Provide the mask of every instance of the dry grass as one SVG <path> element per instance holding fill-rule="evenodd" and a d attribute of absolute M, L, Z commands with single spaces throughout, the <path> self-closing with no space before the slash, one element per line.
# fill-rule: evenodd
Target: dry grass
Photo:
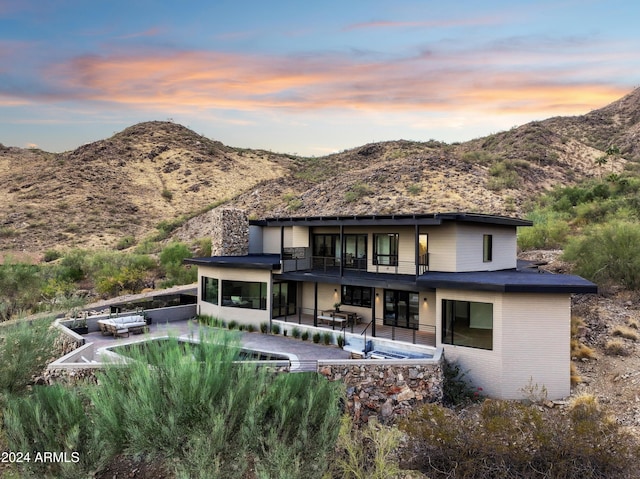
<path fill-rule="evenodd" d="M 612 356 L 624 356 L 629 355 L 625 344 L 623 340 L 616 338 L 617 339 L 612 339 L 606 342 L 604 349 L 606 354 Z"/>
<path fill-rule="evenodd" d="M 611 333 L 613 336 L 617 336 L 635 341 L 639 338 L 637 330 L 627 326 L 616 326 Z"/>
<path fill-rule="evenodd" d="M 636 330 L 640 329 L 640 321 L 639 321 L 635 318 L 629 318 L 627 321 L 627 326 Z"/>
<path fill-rule="evenodd" d="M 571 385 L 574 386 L 582 382 L 582 379 L 578 372 L 577 367 L 572 361 L 570 364 L 570 377 Z"/>

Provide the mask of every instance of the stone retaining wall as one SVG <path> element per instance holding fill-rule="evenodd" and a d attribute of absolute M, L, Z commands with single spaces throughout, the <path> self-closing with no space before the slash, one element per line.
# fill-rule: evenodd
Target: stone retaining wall
<path fill-rule="evenodd" d="M 406 415 L 422 404 L 443 401 L 443 373 L 441 363 L 433 364 L 393 364 L 367 360 L 366 363 L 320 365 L 319 372 L 330 380 L 344 382 L 347 388 L 347 408 L 356 424 L 366 423 L 371 417 L 376 417 L 379 422 L 387 424 L 392 423 L 398 418 Z"/>

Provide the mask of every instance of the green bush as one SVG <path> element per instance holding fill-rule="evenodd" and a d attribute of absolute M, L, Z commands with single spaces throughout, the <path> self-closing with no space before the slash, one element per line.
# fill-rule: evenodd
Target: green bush
<path fill-rule="evenodd" d="M 294 327 L 292 330 L 292 337 L 296 339 L 299 339 L 301 335 L 301 331 L 298 327 Z"/>
<path fill-rule="evenodd" d="M 602 225 L 594 226 L 586 230 L 583 236 L 572 238 L 565 249 L 564 258 L 574 262 L 576 273 L 595 282 L 620 284 L 629 289 L 635 290 L 640 288 L 640 224 L 621 221 L 613 221 Z"/>
<path fill-rule="evenodd" d="M 318 343 L 320 342 L 321 336 L 319 332 L 315 332 L 312 337 L 313 343 L 319 344 Z"/>
<path fill-rule="evenodd" d="M 356 201 L 362 198 L 371 194 L 373 190 L 370 186 L 362 182 L 355 182 L 344 195 L 344 199 L 347 203 Z"/>
<path fill-rule="evenodd" d="M 26 392 L 34 377 L 39 374 L 54 355 L 54 341 L 57 335 L 51 328 L 52 319 L 31 320 L 23 320 L 11 325 L 4 325 L 0 331 L 0 394 L 21 394 Z"/>
<path fill-rule="evenodd" d="M 309 337 L 309 332 L 305 330 L 305 331 L 302 332 L 301 336 L 301 340 L 303 341 L 307 341 Z"/>
<path fill-rule="evenodd" d="M 197 280 L 197 268 L 188 268 L 183 264 L 183 260 L 193 256 L 187 245 L 180 242 L 170 242 L 161 252 L 159 257 L 161 267 L 167 278 L 163 283 L 163 287 L 167 287 L 179 284 L 190 284 Z"/>
<path fill-rule="evenodd" d="M 569 234 L 569 225 L 563 215 L 554 211 L 544 210 L 537 209 L 526 217 L 533 222 L 533 226 L 518 228 L 518 245 L 521 250 L 542 249 L 550 249 L 559 248 L 564 245 Z"/>
<path fill-rule="evenodd" d="M 280 332 L 280 325 L 276 323 L 273 323 L 271 327 L 271 330 L 272 334 L 278 335 Z"/>
<path fill-rule="evenodd" d="M 261 322 L 260 325 L 260 329 L 261 333 L 265 334 L 269 332 L 269 324 L 266 322 Z"/>
<path fill-rule="evenodd" d="M 0 264 L 0 321 L 5 321 L 23 311 L 29 312 L 37 307 L 38 303 L 41 299 L 40 294 L 41 289 L 44 283 L 42 274 L 39 266 L 21 262 L 12 262 L 11 259 L 5 259 L 4 264 Z"/>
<path fill-rule="evenodd" d="M 332 344 L 333 340 L 333 334 L 328 332 L 324 332 L 322 335 L 322 338 L 324 345 L 328 345 Z"/>
<path fill-rule="evenodd" d="M 25 470 L 40 477 L 70 478 L 87 477 L 99 461 L 102 451 L 89 417 L 85 411 L 83 396 L 76 390 L 68 389 L 59 385 L 51 386 L 36 386 L 31 394 L 25 397 L 11 397 L 4 412 L 4 422 L 6 434 L 10 449 L 17 451 L 27 451 L 31 453 L 30 462 L 23 464 Z M 64 461 L 39 461 L 36 455 L 48 452 L 65 452 L 67 456 Z"/>
<path fill-rule="evenodd" d="M 91 389 L 93 421 L 103 443 L 103 449 L 112 457 L 117 454 L 171 457 L 179 477 L 214 477 L 245 478 L 247 464 L 253 463 L 260 477 L 298 477 L 321 478 L 326 468 L 326 458 L 335 443 L 339 424 L 342 387 L 316 374 L 273 375 L 264 368 L 257 368 L 250 364 L 234 363 L 239 351 L 237 336 L 220 330 L 218 334 L 202 337 L 197 361 L 185 361 L 183 347 L 176 341 L 169 346 L 153 344 L 144 351 L 132 351 L 134 361 L 126 368 L 114 366 L 100 375 L 100 388 Z"/>

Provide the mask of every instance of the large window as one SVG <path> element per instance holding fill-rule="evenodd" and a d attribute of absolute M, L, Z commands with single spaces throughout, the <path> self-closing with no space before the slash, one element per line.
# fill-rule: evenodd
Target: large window
<path fill-rule="evenodd" d="M 222 280 L 222 305 L 224 306 L 266 310 L 266 303 L 267 283 L 257 282 L 249 282 Z"/>
<path fill-rule="evenodd" d="M 206 277 L 202 276 L 202 300 L 209 303 L 217 305 L 218 303 L 218 279 Z"/>
<path fill-rule="evenodd" d="M 490 303 L 486 303 L 450 300 L 442 300 L 442 343 L 448 344 L 493 350 L 493 305 Z"/>
<path fill-rule="evenodd" d="M 384 290 L 384 319 L 383 321 L 385 325 L 412 329 L 418 329 L 419 323 L 419 296 L 417 292 L 412 292 L 393 290 Z"/>
<path fill-rule="evenodd" d="M 344 265 L 346 268 L 361 269 L 366 269 L 367 265 L 367 234 L 344 234 Z"/>
<path fill-rule="evenodd" d="M 388 234 L 374 234 L 373 238 L 374 242 L 374 252 L 373 263 L 379 265 L 389 265 L 394 266 L 398 265 L 398 251 L 399 235 L 396 233 L 390 233 Z"/>
<path fill-rule="evenodd" d="M 313 236 L 313 256 L 329 258 L 334 258 L 339 257 L 339 235 L 335 234 L 317 234 Z"/>
<path fill-rule="evenodd" d="M 343 285 L 342 288 L 342 293 L 341 302 L 345 305 L 358 306 L 370 308 L 372 303 L 372 288 L 366 287 Z"/>

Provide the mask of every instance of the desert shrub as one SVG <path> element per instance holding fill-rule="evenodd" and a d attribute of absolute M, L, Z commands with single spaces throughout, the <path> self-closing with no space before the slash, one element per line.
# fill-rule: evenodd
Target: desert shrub
<path fill-rule="evenodd" d="M 573 338 L 575 339 L 571 339 L 570 346 L 571 344 L 571 357 L 578 359 L 591 359 L 595 357 L 595 352 L 593 349 L 579 341 L 580 340 Z"/>
<path fill-rule="evenodd" d="M 54 352 L 54 341 L 57 335 L 55 331 L 50 328 L 53 319 L 42 319 L 29 321 L 23 320 L 11 325 L 4 325 L 0 330 L 0 394 L 21 394 L 25 392 L 35 376 L 40 373 L 48 361 L 52 359 Z"/>
<path fill-rule="evenodd" d="M 487 182 L 487 188 L 491 190 L 498 191 L 504 189 L 510 189 L 517 188 L 521 182 L 520 176 L 517 170 L 523 165 L 510 160 L 504 160 L 494 163 L 489 170 L 490 177 Z"/>
<path fill-rule="evenodd" d="M 344 199 L 347 203 L 356 201 L 372 193 L 372 188 L 368 185 L 362 182 L 355 182 L 344 195 Z"/>
<path fill-rule="evenodd" d="M 94 429 L 84 407 L 82 395 L 75 391 L 59 385 L 51 386 L 36 386 L 31 394 L 26 397 L 18 397 L 14 396 L 9 399 L 3 416 L 6 434 L 10 448 L 15 451 L 31 451 L 30 462 L 23 464 L 25 471 L 40 477 L 71 478 L 86 477 L 95 466 L 101 454 L 101 447 L 95 440 Z M 67 453 L 67 461 L 38 461 L 35 455 L 47 451 L 62 451 Z"/>
<path fill-rule="evenodd" d="M 231 320 L 227 325 L 227 326 L 229 330 L 233 330 L 238 329 L 239 324 L 238 323 L 237 321 L 233 320 Z"/>
<path fill-rule="evenodd" d="M 303 341 L 307 341 L 309 337 L 309 332 L 305 330 L 305 331 L 302 332 L 301 336 L 301 340 Z"/>
<path fill-rule="evenodd" d="M 163 287 L 167 287 L 179 284 L 190 284 L 197 280 L 197 268 L 188 268 L 183 264 L 183 260 L 187 258 L 191 258 L 192 254 L 187 245 L 177 241 L 169 244 L 162 250 L 159 257 L 161 266 L 166 276 L 166 280 L 163 283 Z"/>
<path fill-rule="evenodd" d="M 271 327 L 271 333 L 276 335 L 280 334 L 281 329 L 279 324 L 275 323 L 273 323 Z"/>
<path fill-rule="evenodd" d="M 322 332 L 322 340 L 324 345 L 328 345 L 332 344 L 333 340 L 333 334 L 328 332 L 324 332 L 323 334 Z"/>
<path fill-rule="evenodd" d="M 462 371 L 459 365 L 446 360 L 443 363 L 443 397 L 444 403 L 452 406 L 463 405 L 481 399 L 481 388 L 474 388 L 466 379 L 466 372 Z"/>
<path fill-rule="evenodd" d="M 623 338 L 632 340 L 634 341 L 638 339 L 638 332 L 632 328 L 625 326 L 617 326 L 613 328 L 611 334 L 614 336 L 619 336 Z"/>
<path fill-rule="evenodd" d="M 14 262 L 6 258 L 4 264 L 0 264 L 0 321 L 5 321 L 16 315 L 21 311 L 30 311 L 36 308 L 41 298 L 39 294 L 44 283 L 40 268 L 39 266 L 21 262 Z"/>
<path fill-rule="evenodd" d="M 123 250 L 131 247 L 135 245 L 136 241 L 134 236 L 130 235 L 128 235 L 117 241 L 115 248 L 118 250 Z"/>
<path fill-rule="evenodd" d="M 321 334 L 318 332 L 314 332 L 312 338 L 313 343 L 319 343 L 321 339 Z"/>
<path fill-rule="evenodd" d="M 336 339 L 337 339 L 337 344 L 339 348 L 342 348 L 344 345 L 344 336 L 340 335 L 338 335 Z"/>
<path fill-rule="evenodd" d="M 294 327 L 292 330 L 292 337 L 296 339 L 299 339 L 301 335 L 301 331 L 298 327 Z"/>
<path fill-rule="evenodd" d="M 336 449 L 336 454 L 331 467 L 332 477 L 339 477 L 343 479 L 384 479 L 397 477 L 401 471 L 396 451 L 401 442 L 402 434 L 396 427 L 385 427 L 372 421 L 359 429 L 353 427 L 350 415 L 344 415 L 341 422 Z"/>
<path fill-rule="evenodd" d="M 576 366 L 575 363 L 571 362 L 570 365 L 570 381 L 572 386 L 574 386 L 582 382 L 582 380 L 581 376 L 580 376 Z"/>
<path fill-rule="evenodd" d="M 566 241 L 569 231 L 569 225 L 562 215 L 556 212 L 548 210 L 535 210 L 526 217 L 533 222 L 533 226 L 527 227 L 520 227 L 518 230 L 518 245 L 521 250 L 542 249 L 551 249 L 561 247 Z"/>
<path fill-rule="evenodd" d="M 211 257 L 212 247 L 211 238 L 200 238 L 194 242 L 195 256 L 198 257 Z"/>
<path fill-rule="evenodd" d="M 146 255 L 111 252 L 95 252 L 86 258 L 83 267 L 89 277 L 95 285 L 97 291 L 101 294 L 115 296 L 127 292 L 136 293 L 141 291 L 145 286 L 149 272 L 157 268 L 156 260 Z"/>
<path fill-rule="evenodd" d="M 604 410 L 585 399 L 579 404 L 570 406 L 570 413 L 566 416 L 550 413 L 543 415 L 536 406 L 528 406 L 515 402 L 488 400 L 483 403 L 478 416 L 459 414 L 435 404 L 423 406 L 400 424 L 409 437 L 408 449 L 412 454 L 406 457 L 410 464 L 433 478 L 483 478 L 490 477 L 519 478 L 560 477 L 568 479 L 623 477 L 636 477 L 638 472 L 636 456 L 640 450 L 630 433 L 609 418 Z"/>
<path fill-rule="evenodd" d="M 260 325 L 260 329 L 261 333 L 265 334 L 268 333 L 269 329 L 269 324 L 266 322 L 261 322 Z"/>
<path fill-rule="evenodd" d="M 49 249 L 44 252 L 43 257 L 43 261 L 46 262 L 51 262 L 56 260 L 62 257 L 62 253 L 60 251 L 53 249 Z"/>
<path fill-rule="evenodd" d="M 118 454 L 172 457 L 179 477 L 214 477 L 237 478 L 245 477 L 247 465 L 253 463 L 259 477 L 296 477 L 321 478 L 326 468 L 326 457 L 333 447 L 337 436 L 343 390 L 340 385 L 315 374 L 274 375 L 264 368 L 256 368 L 250 364 L 234 363 L 239 350 L 237 336 L 226 330 L 202 337 L 196 361 L 185 361 L 183 347 L 176 341 L 167 346 L 152 345 L 148 348 L 132 351 L 133 362 L 125 368 L 113 366 L 100 375 L 100 388 L 91 389 L 93 422 L 103 444 L 103 448 L 111 457 Z"/>
<path fill-rule="evenodd" d="M 255 332 L 255 326 L 252 324 L 250 323 L 245 326 L 245 330 L 250 333 Z"/>
<path fill-rule="evenodd" d="M 624 356 L 629 355 L 625 344 L 623 340 L 619 339 L 611 339 L 606 342 L 604 348 L 606 354 L 612 356 Z"/>
<path fill-rule="evenodd" d="M 422 191 L 422 187 L 420 184 L 416 183 L 408 186 L 407 187 L 407 191 L 410 195 L 415 196 L 421 193 Z"/>
<path fill-rule="evenodd" d="M 595 226 L 588 229 L 584 235 L 570 240 L 565 250 L 564 256 L 567 260 L 575 262 L 575 272 L 595 282 L 616 283 L 624 286 L 629 289 L 640 289 L 640 225 L 633 223 L 617 221 L 613 221 L 600 226 Z"/>
<path fill-rule="evenodd" d="M 635 318 L 629 318 L 627 321 L 628 328 L 629 327 L 638 330 L 640 327 L 640 322 Z"/>

